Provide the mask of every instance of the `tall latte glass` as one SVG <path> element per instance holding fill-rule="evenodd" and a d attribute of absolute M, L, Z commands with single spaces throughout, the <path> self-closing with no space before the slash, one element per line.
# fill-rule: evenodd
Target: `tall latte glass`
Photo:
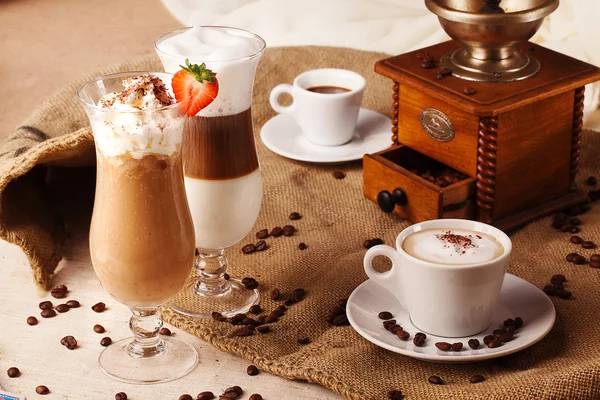
<path fill-rule="evenodd" d="M 134 337 L 115 342 L 100 354 L 99 362 L 103 371 L 117 380 L 139 384 L 164 382 L 183 376 L 192 370 L 197 362 L 197 353 L 193 347 L 179 339 L 159 337 L 158 332 L 163 323 L 157 308 L 171 299 L 180 291 L 189 275 L 194 257 L 194 230 L 184 188 L 181 149 L 182 137 L 185 119 L 180 115 L 176 105 L 163 105 L 174 103 L 164 83 L 170 84 L 172 75 L 163 73 L 122 73 L 102 77 L 89 81 L 79 89 L 78 95 L 89 117 L 95 140 L 97 163 L 96 193 L 90 231 L 90 253 L 95 272 L 106 291 L 118 301 L 129 307 L 133 314 L 129 322 Z M 124 86 L 128 82 L 132 87 Z"/>
<path fill-rule="evenodd" d="M 228 316 L 245 312 L 260 299 L 257 289 L 246 288 L 239 279 L 224 279 L 229 265 L 223 250 L 241 241 L 253 228 L 260 210 L 262 199 L 262 180 L 255 145 L 251 112 L 252 93 L 256 69 L 266 44 L 259 36 L 240 29 L 225 27 L 192 27 L 169 32 L 159 37 L 155 43 L 156 50 L 166 71 L 173 73 L 179 70 L 187 58 L 193 64 L 204 64 L 215 73 L 219 87 L 217 96 L 212 103 L 188 120 L 184 134 L 183 151 L 185 186 L 195 228 L 197 252 L 195 273 L 181 293 L 170 304 L 172 308 L 183 314 L 196 317 L 207 316 L 216 311 Z"/>

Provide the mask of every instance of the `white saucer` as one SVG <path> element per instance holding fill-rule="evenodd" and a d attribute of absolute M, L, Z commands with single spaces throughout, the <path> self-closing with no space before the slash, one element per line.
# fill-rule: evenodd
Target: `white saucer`
<path fill-rule="evenodd" d="M 466 363 L 486 360 L 511 354 L 531 346 L 548 334 L 555 322 L 555 308 L 548 296 L 529 282 L 510 274 L 506 274 L 502 289 L 500 302 L 493 318 L 492 326 L 484 332 L 470 337 L 460 338 L 446 338 L 428 335 L 424 347 L 415 347 L 412 340 L 419 329 L 412 324 L 407 313 L 391 293 L 369 280 L 365 281 L 354 290 L 347 302 L 347 316 L 353 328 L 362 336 L 369 341 L 388 350 L 421 360 L 440 363 Z M 521 316 L 524 322 L 523 327 L 516 332 L 513 340 L 493 349 L 483 344 L 483 337 L 502 326 L 504 320 Z M 398 324 L 411 334 L 409 341 L 402 341 L 395 335 L 385 330 L 378 315 L 382 310 L 391 312 Z M 463 349 L 459 352 L 443 352 L 435 347 L 435 342 L 463 342 Z M 478 350 L 472 350 L 466 342 L 472 338 L 476 338 L 481 342 Z"/>
<path fill-rule="evenodd" d="M 378 152 L 384 150 L 392 145 L 391 138 L 392 134 L 390 130 L 392 125 L 389 117 L 368 109 L 361 108 L 359 112 L 356 131 L 352 140 L 344 145 L 336 146 L 322 146 L 316 145 L 309 141 L 291 116 L 284 114 L 279 114 L 268 121 L 263 126 L 260 136 L 262 141 L 271 151 L 288 158 L 300 161 L 319 163 L 335 163 L 353 161 L 362 159 L 363 155 Z"/>

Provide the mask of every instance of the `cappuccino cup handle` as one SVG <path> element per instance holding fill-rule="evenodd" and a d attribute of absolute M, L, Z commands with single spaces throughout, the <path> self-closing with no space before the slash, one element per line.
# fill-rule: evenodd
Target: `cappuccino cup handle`
<path fill-rule="evenodd" d="M 294 86 L 287 84 L 280 84 L 273 89 L 270 94 L 270 105 L 276 112 L 281 113 L 288 113 L 294 110 L 295 104 L 293 103 L 289 106 L 282 106 L 279 102 L 279 96 L 282 94 L 288 94 L 293 97 L 292 90 Z"/>
<path fill-rule="evenodd" d="M 386 289 L 398 299 L 402 307 L 406 309 L 405 299 L 403 298 L 404 290 L 398 287 L 398 280 L 394 278 L 396 274 L 399 274 L 402 267 L 401 263 L 401 259 L 396 249 L 386 245 L 377 245 L 368 250 L 364 257 L 364 268 L 368 277 L 380 286 Z M 375 257 L 382 256 L 389 258 L 392 263 L 391 269 L 388 271 L 380 273 L 374 269 L 372 263 Z"/>

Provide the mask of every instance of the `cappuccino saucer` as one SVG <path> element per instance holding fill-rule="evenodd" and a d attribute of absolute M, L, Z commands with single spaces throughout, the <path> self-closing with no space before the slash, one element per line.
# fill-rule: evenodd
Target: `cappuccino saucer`
<path fill-rule="evenodd" d="M 388 350 L 417 359 L 430 362 L 454 364 L 476 362 L 508 355 L 532 346 L 546 336 L 554 325 L 556 315 L 554 305 L 545 293 L 527 281 L 510 274 L 506 274 L 504 280 L 499 303 L 494 314 L 492 325 L 485 331 L 472 336 L 461 338 L 452 338 L 435 336 L 428 334 L 424 347 L 416 347 L 412 341 L 416 333 L 421 331 L 413 325 L 407 313 L 392 294 L 370 280 L 365 281 L 354 290 L 347 302 L 347 316 L 352 326 L 359 334 L 372 343 Z M 514 339 L 496 348 L 488 348 L 483 342 L 483 337 L 490 334 L 503 325 L 504 320 L 521 316 L 525 324 L 515 332 Z M 390 311 L 399 326 L 400 325 L 411 335 L 408 341 L 403 341 L 383 328 L 383 321 L 377 317 L 381 311 Z M 463 343 L 463 349 L 458 352 L 453 351 L 443 352 L 435 347 L 435 342 Z M 480 340 L 480 347 L 474 351 L 466 344 L 471 337 Z"/>
<path fill-rule="evenodd" d="M 378 152 L 386 149 L 392 145 L 390 131 L 392 124 L 389 117 L 368 109 L 360 108 L 358 116 L 356 131 L 350 142 L 339 146 L 323 146 L 314 144 L 307 139 L 292 116 L 285 114 L 278 114 L 263 125 L 260 135 L 262 141 L 268 149 L 284 157 L 300 161 L 316 163 L 336 163 L 353 161 L 362 159 L 363 155 Z"/>

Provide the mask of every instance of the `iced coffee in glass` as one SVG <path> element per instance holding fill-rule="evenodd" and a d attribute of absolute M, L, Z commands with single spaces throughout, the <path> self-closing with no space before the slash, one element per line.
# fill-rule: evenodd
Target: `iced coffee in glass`
<path fill-rule="evenodd" d="M 195 234 L 184 187 L 181 148 L 185 117 L 180 113 L 170 89 L 171 75 L 164 73 L 141 73 L 137 72 L 110 75 L 90 80 L 79 89 L 78 94 L 89 118 L 95 139 L 97 166 L 96 192 L 90 231 L 90 253 L 95 272 L 106 291 L 118 301 L 129 307 L 133 314 L 129 323 L 135 337 L 115 342 L 100 354 L 99 363 L 104 372 L 118 380 L 134 383 L 155 383 L 168 381 L 183 376 L 193 369 L 197 361 L 197 353 L 193 347 L 178 339 L 159 337 L 158 332 L 163 323 L 157 308 L 172 299 L 183 287 L 190 273 L 195 251 Z"/>

